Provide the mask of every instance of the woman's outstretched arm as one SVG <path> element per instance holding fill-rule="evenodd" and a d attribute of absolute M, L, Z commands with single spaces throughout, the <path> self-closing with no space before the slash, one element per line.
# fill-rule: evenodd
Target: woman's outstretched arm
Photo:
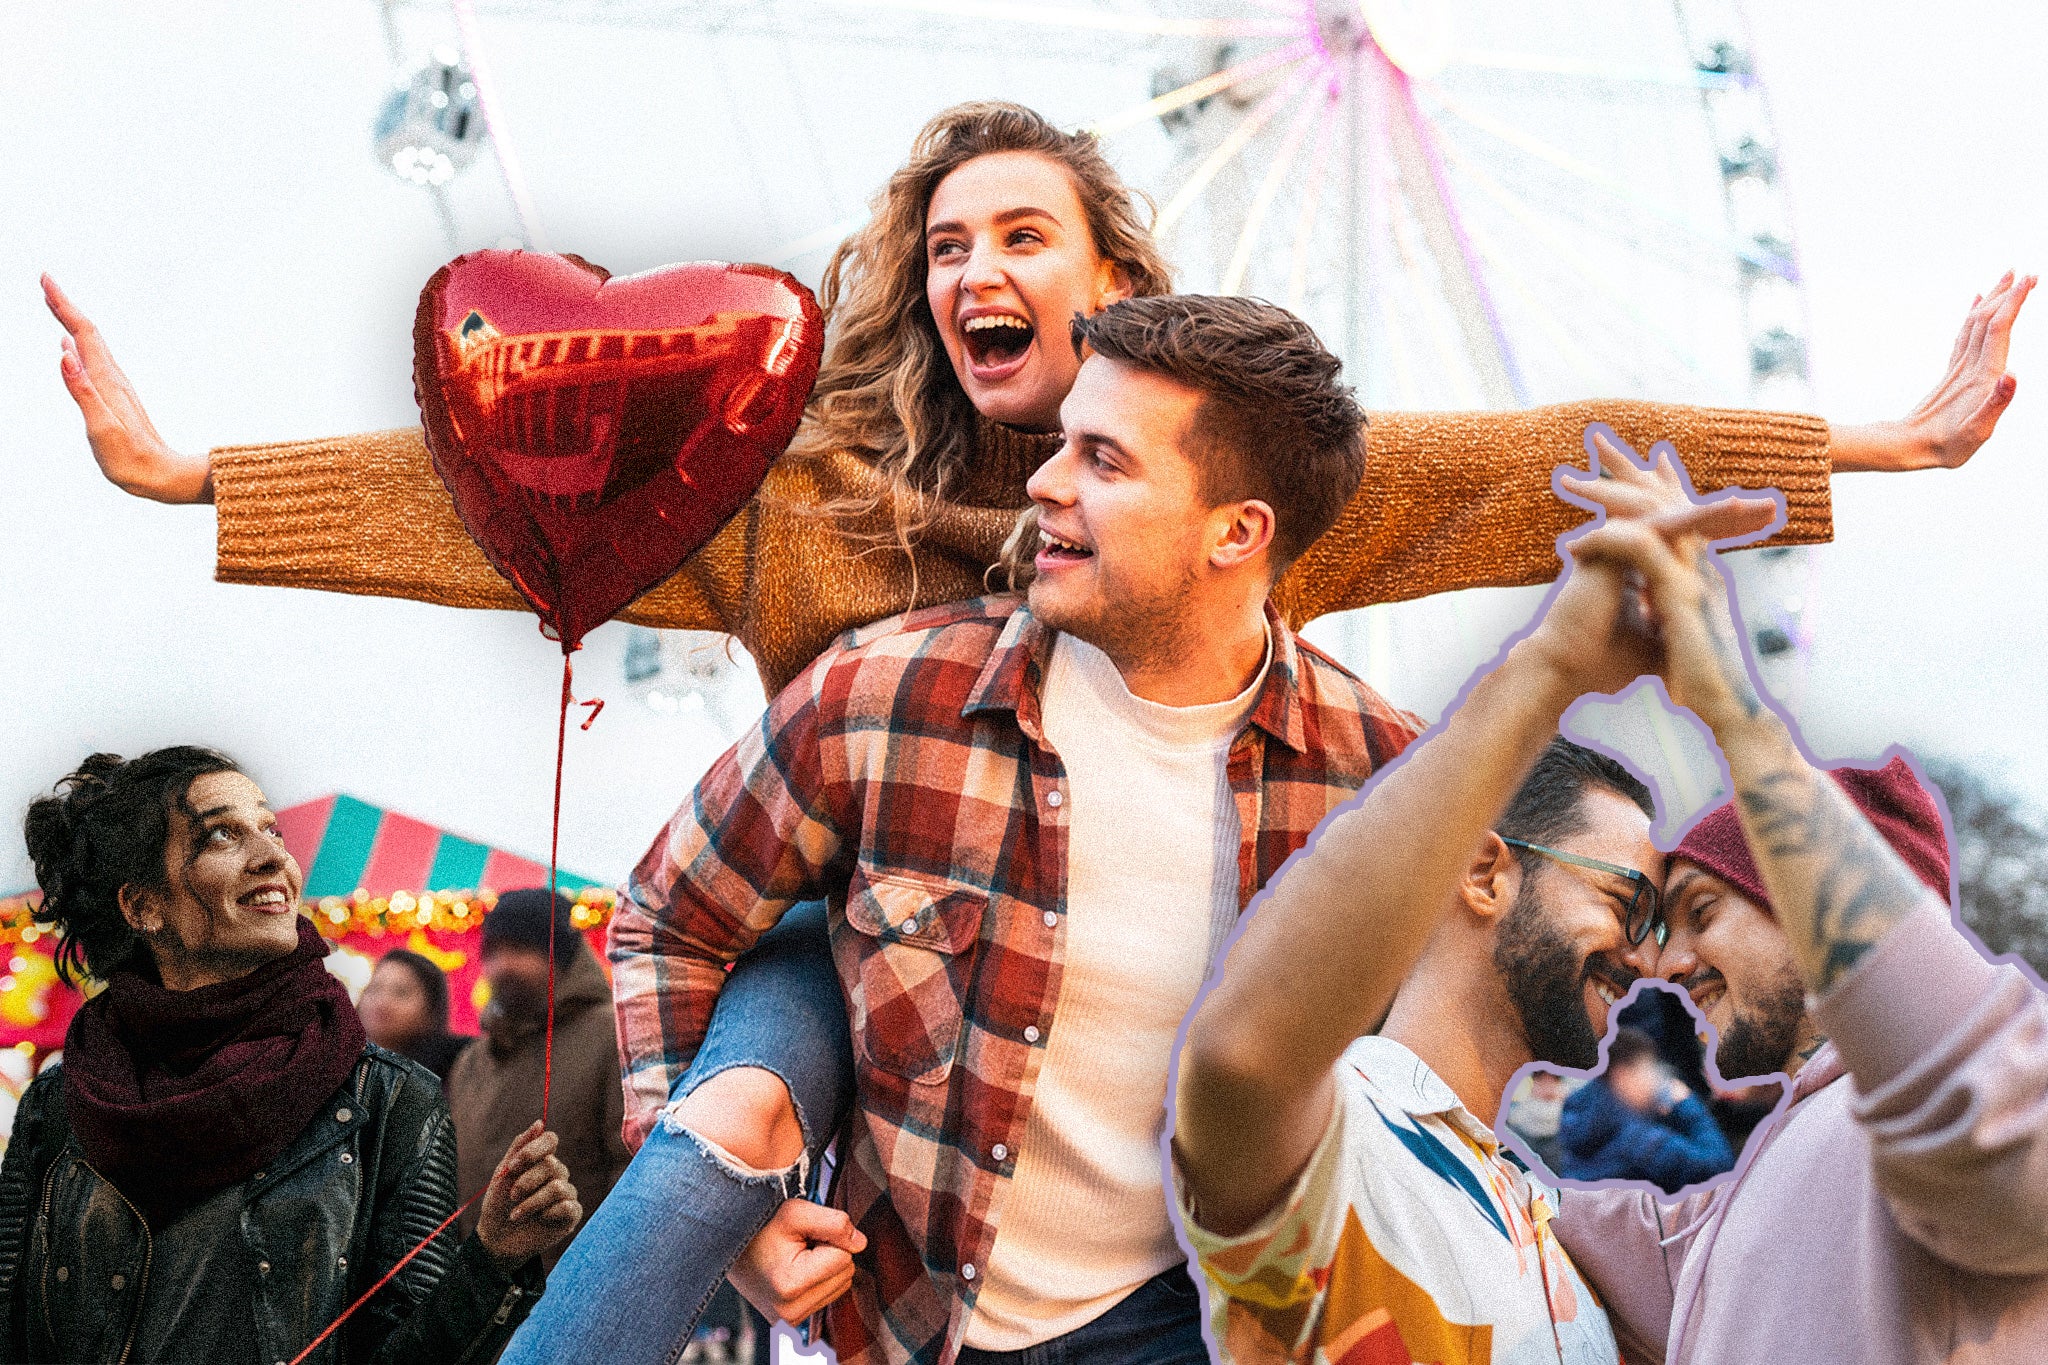
<path fill-rule="evenodd" d="M 1780 489 L 1786 496 L 1787 526 L 1767 544 L 1818 543 L 1832 538 L 1830 479 L 1835 472 L 1908 470 L 1960 466 L 1989 438 L 2016 389 L 2005 369 L 2010 330 L 2035 280 L 2008 275 L 1989 293 L 1974 301 L 1954 345 L 1947 370 L 1932 393 L 1900 421 L 1850 426 L 1800 414 L 1694 407 L 1628 400 L 1587 401 L 1511 412 L 1385 413 L 1369 417 L 1366 480 L 1335 526 L 1281 579 L 1275 598 L 1292 625 L 1327 613 L 1469 587 L 1518 586 L 1554 581 L 1560 570 L 1554 540 L 1585 514 L 1548 495 L 1553 467 L 1584 463 L 1586 427 L 1603 422 L 1636 450 L 1670 439 L 1701 493 L 1731 486 Z"/>

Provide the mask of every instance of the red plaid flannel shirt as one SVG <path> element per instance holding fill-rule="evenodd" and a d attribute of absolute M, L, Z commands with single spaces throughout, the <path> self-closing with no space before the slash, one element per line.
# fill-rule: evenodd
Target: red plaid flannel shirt
<path fill-rule="evenodd" d="M 637 1148 L 705 1035 L 725 968 L 797 901 L 828 897 L 832 948 L 852 1016 L 858 1095 L 836 1196 L 867 1237 L 852 1291 L 829 1310 L 828 1337 L 843 1365 L 942 1365 L 955 1357 L 998 1227 L 1060 990 L 1067 835 L 1064 766 L 1042 738 L 1038 693 L 1053 637 L 1012 595 L 929 608 L 849 633 L 776 698 L 759 728 L 717 761 L 635 870 L 611 927 L 613 981 L 628 1088 L 628 1140 Z M 1290 632 L 1268 607 L 1275 648 L 1264 686 L 1226 761 L 1240 821 L 1240 902 L 1248 901 L 1323 819 L 1424 728 Z"/>

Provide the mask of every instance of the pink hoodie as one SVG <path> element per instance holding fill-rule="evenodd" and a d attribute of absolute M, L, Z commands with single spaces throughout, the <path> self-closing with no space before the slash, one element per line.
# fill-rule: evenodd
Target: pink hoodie
<path fill-rule="evenodd" d="M 1628 1361 L 1687 1365 L 1840 1362 L 1857 1365 L 2048 1363 L 2048 997 L 2016 967 L 1988 964 L 1944 915 L 1930 910 L 1901 922 L 1815 1010 L 1831 1041 L 1797 1074 L 1792 1107 L 1759 1132 L 1727 1181 L 1674 1207 L 1635 1190 L 1565 1191 L 1554 1229 L 1604 1300 Z"/>

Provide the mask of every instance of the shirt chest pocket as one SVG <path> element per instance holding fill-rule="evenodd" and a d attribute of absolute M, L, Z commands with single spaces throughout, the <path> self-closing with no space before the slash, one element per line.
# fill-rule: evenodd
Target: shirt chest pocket
<path fill-rule="evenodd" d="M 862 1055 L 878 1070 L 922 1084 L 942 1083 L 955 1063 L 964 1031 L 964 1007 L 982 923 L 988 904 L 987 893 L 940 880 L 859 870 L 851 883 L 846 908 L 849 946 L 857 958 L 858 993 L 852 1001 L 853 1031 Z"/>

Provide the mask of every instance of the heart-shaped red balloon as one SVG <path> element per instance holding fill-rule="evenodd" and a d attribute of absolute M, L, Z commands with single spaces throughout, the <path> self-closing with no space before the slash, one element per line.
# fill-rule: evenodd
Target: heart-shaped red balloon
<path fill-rule="evenodd" d="M 567 648 L 639 595 L 669 577 L 747 502 L 794 435 L 818 370 L 824 332 L 820 308 L 808 290 L 784 273 L 763 266 L 697 262 L 620 278 L 574 256 L 493 250 L 463 255 L 437 271 L 422 293 L 414 334 L 416 394 L 435 466 L 471 536 Z"/>

